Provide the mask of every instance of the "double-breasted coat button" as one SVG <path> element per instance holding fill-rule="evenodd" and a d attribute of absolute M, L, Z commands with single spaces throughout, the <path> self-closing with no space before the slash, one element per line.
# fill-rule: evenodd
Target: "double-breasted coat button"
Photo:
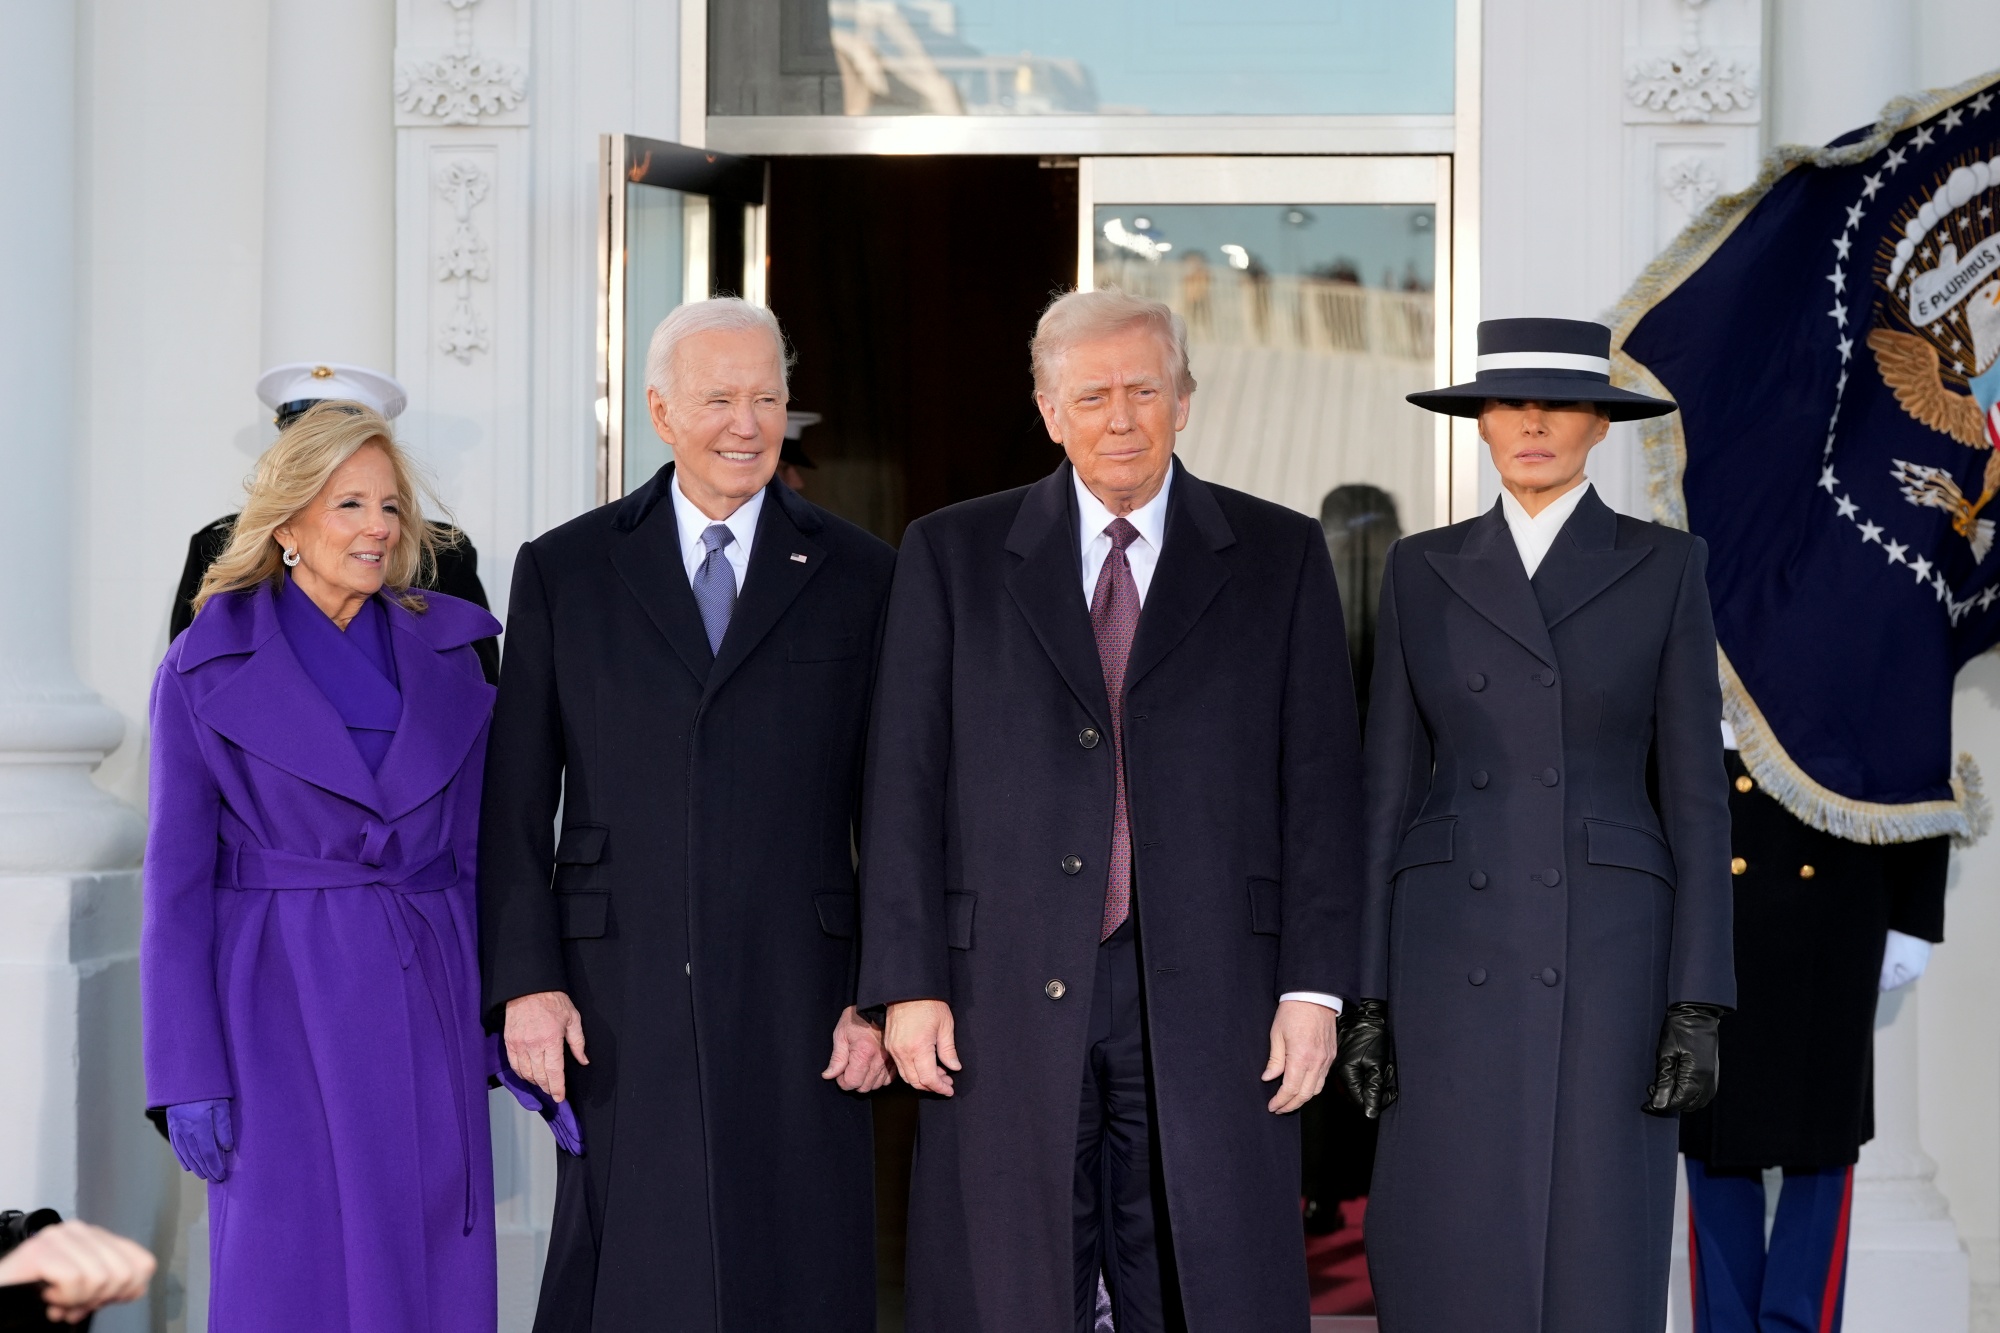
<path fill-rule="evenodd" d="M 1545 669 L 1536 673 L 1534 678 L 1537 683 L 1545 687 L 1553 687 L 1556 677 L 1554 670 Z"/>
<path fill-rule="evenodd" d="M 1531 874 L 1530 879 L 1550 887 L 1554 887 L 1560 883 L 1561 877 L 1560 871 L 1555 868 L 1549 868 Z"/>
<path fill-rule="evenodd" d="M 1558 784 L 1559 774 L 1555 768 L 1551 767 L 1541 771 L 1539 778 L 1540 783 L 1547 787 L 1552 787 Z"/>
<path fill-rule="evenodd" d="M 1078 735 L 1078 742 L 1081 747 L 1087 749 L 1095 749 L 1101 741 L 1101 733 L 1095 727 L 1084 727 Z"/>
<path fill-rule="evenodd" d="M 1482 692 L 1486 685 L 1486 677 L 1481 673 L 1474 672 L 1467 677 L 1467 687 L 1474 692 Z"/>
<path fill-rule="evenodd" d="M 1476 890 L 1484 889 L 1488 883 L 1488 877 L 1484 872 L 1476 871 L 1469 876 L 1470 886 Z"/>
<path fill-rule="evenodd" d="M 1734 785 L 1736 790 L 1741 793 L 1748 793 L 1754 788 L 1754 782 L 1748 775 L 1736 777 Z"/>
<path fill-rule="evenodd" d="M 1060 1000 L 1066 994 L 1066 985 L 1059 979 L 1053 979 L 1047 982 L 1044 989 L 1047 996 L 1052 1000 Z"/>
<path fill-rule="evenodd" d="M 1489 775 L 1485 770 L 1476 770 L 1470 776 L 1471 785 L 1476 789 L 1483 789 L 1488 785 Z"/>
<path fill-rule="evenodd" d="M 1468 982 L 1475 987 L 1481 986 L 1486 982 L 1488 973 L 1482 968 L 1473 968 L 1468 975 Z"/>
<path fill-rule="evenodd" d="M 1799 876 L 1803 879 L 1810 879 L 1814 877 L 1816 873 L 1815 867 L 1810 864 L 1802 864 L 1799 870 Z"/>
<path fill-rule="evenodd" d="M 1559 974 L 1554 968 L 1543 968 L 1536 976 L 1545 986 L 1552 987 L 1559 982 Z"/>
<path fill-rule="evenodd" d="M 1072 854 L 1064 858 L 1061 863 L 1061 867 L 1064 873 L 1074 876 L 1080 872 L 1084 864 L 1082 858 Z"/>
<path fill-rule="evenodd" d="M 1745 858 L 1738 856 L 1731 859 L 1730 866 L 1733 875 L 1741 875 L 1746 872 L 1748 863 Z"/>

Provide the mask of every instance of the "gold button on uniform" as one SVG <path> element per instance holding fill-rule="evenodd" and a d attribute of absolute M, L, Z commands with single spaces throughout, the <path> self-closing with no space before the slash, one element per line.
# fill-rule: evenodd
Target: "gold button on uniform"
<path fill-rule="evenodd" d="M 1730 865 L 1731 871 L 1733 875 L 1742 875 L 1747 869 L 1747 861 L 1740 856 L 1732 858 Z"/>
<path fill-rule="evenodd" d="M 1734 784 L 1737 792 L 1748 793 L 1753 789 L 1754 784 L 1751 778 L 1746 775 L 1737 777 Z"/>
<path fill-rule="evenodd" d="M 1052 979 L 1045 985 L 1045 992 L 1051 1000 L 1060 1000 L 1066 994 L 1066 986 L 1060 979 Z"/>
<path fill-rule="evenodd" d="M 1803 879 L 1810 879 L 1814 877 L 1816 873 L 1815 868 L 1810 864 L 1802 864 L 1799 870 L 1799 876 Z"/>

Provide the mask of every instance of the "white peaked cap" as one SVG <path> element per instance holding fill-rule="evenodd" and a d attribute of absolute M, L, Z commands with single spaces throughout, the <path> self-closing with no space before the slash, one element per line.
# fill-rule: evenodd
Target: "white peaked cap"
<path fill-rule="evenodd" d="M 338 363 L 292 363 L 268 369 L 258 380 L 257 393 L 261 401 L 275 412 L 285 403 L 309 399 L 339 399 L 360 402 L 381 414 L 386 419 L 395 419 L 407 405 L 407 393 L 401 384 L 389 375 L 363 367 Z"/>
<path fill-rule="evenodd" d="M 786 439 L 797 441 L 801 439 L 804 428 L 818 423 L 823 419 L 821 414 L 813 412 L 787 410 L 787 423 L 784 435 Z"/>

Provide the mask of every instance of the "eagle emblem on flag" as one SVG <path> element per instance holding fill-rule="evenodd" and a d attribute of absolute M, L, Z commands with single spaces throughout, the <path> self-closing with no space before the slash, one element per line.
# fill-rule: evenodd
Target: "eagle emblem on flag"
<path fill-rule="evenodd" d="M 1824 146 L 1775 149 L 1750 188 L 1713 201 L 1638 281 L 1614 314 L 1614 381 L 1677 400 L 1680 413 L 1641 426 L 1655 517 L 1706 539 L 1725 708 L 1752 774 L 1797 817 L 1827 832 L 1864 843 L 1978 835 L 1987 818 L 1975 766 L 1951 750 L 1951 692 L 1958 667 L 2000 642 L 2000 215 L 2000 71 L 1956 87 L 1892 101 L 1876 124 Z"/>

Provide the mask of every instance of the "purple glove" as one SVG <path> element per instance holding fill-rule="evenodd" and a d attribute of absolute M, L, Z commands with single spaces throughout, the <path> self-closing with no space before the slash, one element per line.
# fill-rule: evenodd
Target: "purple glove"
<path fill-rule="evenodd" d="M 502 1085 L 510 1091 L 523 1108 L 539 1114 L 549 1124 L 558 1146 L 564 1151 L 574 1156 L 585 1155 L 580 1127 L 569 1101 L 557 1103 L 536 1085 L 520 1078 L 503 1057 L 499 1064 L 498 1077 Z"/>
<path fill-rule="evenodd" d="M 228 1168 L 223 1155 L 235 1149 L 229 1099 L 212 1099 L 168 1106 L 165 1110 L 170 1142 L 183 1168 L 205 1180 L 218 1183 L 227 1179 Z"/>

